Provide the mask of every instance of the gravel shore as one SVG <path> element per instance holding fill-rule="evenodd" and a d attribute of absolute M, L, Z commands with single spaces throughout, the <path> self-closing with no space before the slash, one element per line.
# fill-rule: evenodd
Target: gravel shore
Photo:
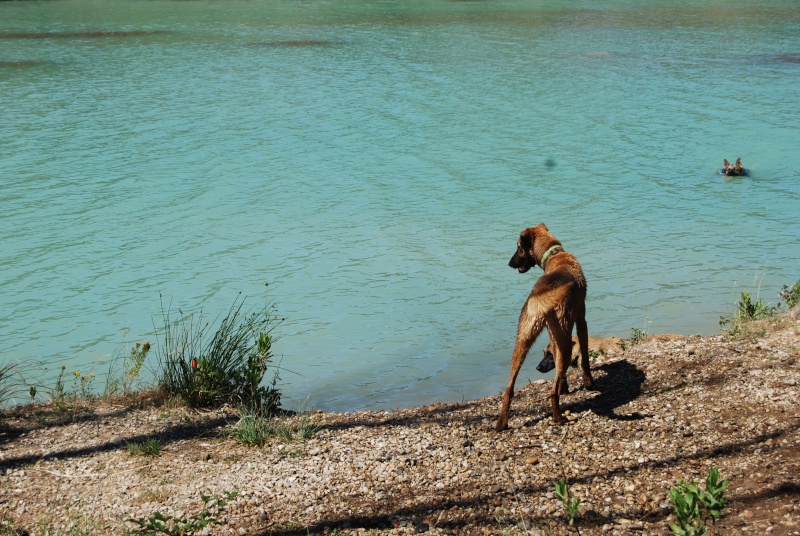
<path fill-rule="evenodd" d="M 582 389 L 578 371 L 569 371 L 570 393 L 560 399 L 571 420 L 565 427 L 552 425 L 548 399 L 550 381 L 520 386 L 513 403 L 509 431 L 497 434 L 493 428 L 501 402 L 498 396 L 457 404 L 437 404 L 392 412 L 318 413 L 280 417 L 287 420 L 308 419 L 321 428 L 312 438 L 301 441 L 273 440 L 259 448 L 245 446 L 228 435 L 237 419 L 233 411 L 198 412 L 169 404 L 108 402 L 64 412 L 50 406 L 30 406 L 6 411 L 0 431 L 0 534 L 123 534 L 136 527 L 127 519 L 148 517 L 159 511 L 166 517 L 184 518 L 201 512 L 201 493 L 239 492 L 225 508 L 210 511 L 219 522 L 197 532 L 203 534 L 498 534 L 664 535 L 674 518 L 667 491 L 681 480 L 704 480 L 712 464 L 730 481 L 727 509 L 715 528 L 718 534 L 800 535 L 800 322 L 788 314 L 763 329 L 752 326 L 745 336 L 655 337 L 594 359 L 591 366 L 599 392 Z M 571 527 L 552 484 L 565 476 L 581 508 Z M 161 454 L 152 458 L 130 455 L 125 444 L 153 437 L 162 442 Z"/>

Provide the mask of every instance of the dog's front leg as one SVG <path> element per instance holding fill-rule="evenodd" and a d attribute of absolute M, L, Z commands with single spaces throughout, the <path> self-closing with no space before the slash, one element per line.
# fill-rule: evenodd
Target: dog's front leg
<path fill-rule="evenodd" d="M 519 372 L 528 350 L 520 348 L 520 341 L 518 341 L 512 359 L 511 376 L 507 387 L 504 393 L 502 405 L 499 417 L 496 426 L 496 431 L 503 431 L 508 429 L 508 414 L 510 409 L 510 405 L 514 395 L 514 385 Z"/>
<path fill-rule="evenodd" d="M 521 367 L 531 346 L 541 332 L 544 325 L 543 321 L 535 322 L 526 314 L 527 305 L 523 310 L 519 323 L 518 328 L 517 338 L 512 356 L 511 373 L 509 382 L 503 397 L 503 401 L 499 417 L 495 427 L 497 431 L 508 430 L 508 416 L 512 399 L 514 395 L 514 386 Z"/>

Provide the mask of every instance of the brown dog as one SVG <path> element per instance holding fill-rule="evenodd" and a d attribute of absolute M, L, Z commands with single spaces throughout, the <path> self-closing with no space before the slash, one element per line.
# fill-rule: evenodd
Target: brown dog
<path fill-rule="evenodd" d="M 724 161 L 723 174 L 727 176 L 747 176 L 747 169 L 743 168 L 741 158 L 738 158 L 736 162 L 732 166 L 725 158 Z"/>
<path fill-rule="evenodd" d="M 595 352 L 599 354 L 612 354 L 621 350 L 625 343 L 625 339 L 613 336 L 607 338 L 589 337 L 588 338 L 588 348 L 589 352 Z M 543 352 L 543 358 L 536 368 L 540 373 L 547 373 L 555 368 L 555 362 L 554 355 L 552 351 L 552 343 L 548 343 Z M 576 367 L 580 353 L 579 341 L 577 337 L 572 337 L 572 352 L 570 366 Z"/>
<path fill-rule="evenodd" d="M 549 231 L 543 222 L 534 227 L 526 229 L 520 235 L 516 252 L 509 262 L 509 266 L 523 274 L 536 265 L 543 267 L 544 274 L 536 281 L 519 317 L 516 342 L 512 357 L 510 381 L 504 394 L 501 410 L 496 426 L 497 431 L 508 429 L 508 413 L 514 393 L 514 386 L 517 376 L 530 348 L 543 329 L 547 327 L 552 345 L 555 350 L 556 375 L 550 396 L 554 422 L 564 424 L 559 405 L 559 395 L 566 384 L 566 373 L 572 352 L 572 329 L 576 326 L 581 354 L 581 365 L 584 385 L 591 390 L 594 385 L 589 366 L 588 345 L 588 330 L 585 318 L 586 281 L 580 265 L 574 256 L 563 249 L 560 242 Z"/>

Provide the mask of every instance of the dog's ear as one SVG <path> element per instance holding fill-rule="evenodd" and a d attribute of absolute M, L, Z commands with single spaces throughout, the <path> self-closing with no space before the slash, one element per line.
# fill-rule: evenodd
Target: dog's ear
<path fill-rule="evenodd" d="M 724 159 L 724 169 L 726 169 L 731 166 L 730 165 L 728 161 L 726 160 L 728 159 Z"/>
<path fill-rule="evenodd" d="M 534 236 L 530 229 L 526 229 L 520 234 L 519 243 L 521 249 L 527 254 L 532 254 L 532 248 L 534 240 Z"/>
<path fill-rule="evenodd" d="M 736 167 L 742 167 L 742 163 L 741 158 L 738 158 L 735 164 Z"/>

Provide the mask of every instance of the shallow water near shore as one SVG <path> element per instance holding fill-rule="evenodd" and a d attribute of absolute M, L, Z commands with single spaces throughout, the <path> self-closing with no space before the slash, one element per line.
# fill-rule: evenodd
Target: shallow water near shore
<path fill-rule="evenodd" d="M 153 325 L 161 323 L 159 295 L 175 309 L 204 311 L 211 320 L 226 311 L 240 291 L 253 306 L 264 303 L 266 289 L 284 321 L 275 333 L 287 406 L 337 410 L 389 408 L 494 395 L 505 387 L 517 316 L 538 272 L 521 275 L 507 267 L 520 229 L 543 221 L 581 261 L 589 283 L 588 314 L 590 334 L 628 336 L 634 327 L 656 333 L 715 334 L 719 315 L 730 315 L 741 290 L 775 303 L 778 289 L 800 278 L 800 92 L 800 14 L 794 1 L 672 4 L 667 2 L 590 2 L 280 2 L 62 0 L 55 2 L 0 2 L 0 356 L 33 364 L 46 387 L 61 366 L 103 377 L 111 357 L 127 351 L 135 340 L 155 340 Z M 719 174 L 723 159 L 742 158 L 751 176 L 727 179 Z M 529 363 L 519 381 L 541 377 Z M 538 361 L 542 340 L 530 357 Z"/>

